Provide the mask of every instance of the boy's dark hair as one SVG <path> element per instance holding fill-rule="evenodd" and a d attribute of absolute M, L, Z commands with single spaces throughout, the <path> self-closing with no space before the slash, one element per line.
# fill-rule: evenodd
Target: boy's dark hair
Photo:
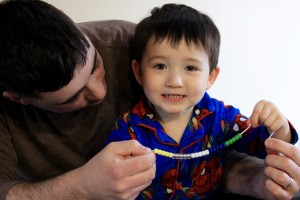
<path fill-rule="evenodd" d="M 218 62 L 220 43 L 220 34 L 214 22 L 206 15 L 188 6 L 179 4 L 166 4 L 159 8 L 155 8 L 151 11 L 151 15 L 143 19 L 137 26 L 135 32 L 135 36 L 132 42 L 132 59 L 135 59 L 140 62 L 147 44 L 151 37 L 154 37 L 154 42 L 160 42 L 167 38 L 175 45 L 179 43 L 183 37 L 188 44 L 193 43 L 197 45 L 202 45 L 208 55 L 210 64 L 210 71 L 216 68 Z"/>
<path fill-rule="evenodd" d="M 54 91 L 59 89 L 68 84 L 73 77 L 75 70 L 80 66 L 84 66 L 86 62 L 88 49 L 90 45 L 84 35 L 73 21 L 61 11 L 49 4 L 45 2 L 37 0 L 7 0 L 0 3 L 0 85 L 2 90 L 6 90 L 14 92 L 20 95 L 24 95 L 28 97 L 38 97 L 40 92 Z"/>

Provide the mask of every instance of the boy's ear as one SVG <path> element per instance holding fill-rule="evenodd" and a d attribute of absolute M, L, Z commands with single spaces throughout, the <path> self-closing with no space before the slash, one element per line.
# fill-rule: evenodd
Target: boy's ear
<path fill-rule="evenodd" d="M 19 103 L 23 105 L 29 105 L 30 103 L 27 99 L 12 92 L 6 91 L 3 92 L 3 97 L 12 101 L 15 102 Z"/>
<path fill-rule="evenodd" d="M 217 78 L 220 72 L 220 68 L 217 66 L 209 75 L 208 81 L 207 83 L 206 90 L 210 89 L 213 85 Z"/>
<path fill-rule="evenodd" d="M 134 74 L 137 81 L 141 86 L 143 85 L 142 76 L 141 66 L 139 62 L 137 60 L 133 60 L 132 63 L 132 69 Z"/>

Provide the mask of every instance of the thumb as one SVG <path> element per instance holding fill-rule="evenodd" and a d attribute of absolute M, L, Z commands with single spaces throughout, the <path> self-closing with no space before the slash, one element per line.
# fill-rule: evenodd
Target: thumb
<path fill-rule="evenodd" d="M 267 145 L 264 146 L 266 146 L 266 150 L 267 154 L 272 155 L 279 155 L 281 154 L 277 151 L 267 147 Z M 269 137 L 265 142 L 265 144 L 268 139 L 269 141 Z"/>
<path fill-rule="evenodd" d="M 114 144 L 118 146 L 118 148 L 116 148 L 116 152 L 114 152 L 120 155 L 120 156 L 127 157 L 137 156 L 142 155 L 147 153 L 152 152 L 151 149 L 142 145 L 136 140 L 125 140 L 127 141 L 123 141 L 117 142 Z"/>
<path fill-rule="evenodd" d="M 276 151 L 268 148 L 266 148 L 266 151 L 268 155 L 278 155 L 280 154 Z"/>

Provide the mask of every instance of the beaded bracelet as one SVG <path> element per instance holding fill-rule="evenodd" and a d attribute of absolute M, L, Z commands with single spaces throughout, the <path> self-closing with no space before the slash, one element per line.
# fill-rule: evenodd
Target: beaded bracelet
<path fill-rule="evenodd" d="M 169 152 L 155 148 L 153 151 L 155 154 L 167 157 L 174 159 L 191 159 L 206 156 L 210 154 L 223 149 L 231 145 L 237 141 L 237 140 L 241 139 L 243 134 L 251 127 L 251 123 L 242 133 L 239 133 L 230 139 L 221 144 L 216 146 L 217 147 L 212 147 L 208 149 L 202 151 L 189 154 L 178 154 Z"/>

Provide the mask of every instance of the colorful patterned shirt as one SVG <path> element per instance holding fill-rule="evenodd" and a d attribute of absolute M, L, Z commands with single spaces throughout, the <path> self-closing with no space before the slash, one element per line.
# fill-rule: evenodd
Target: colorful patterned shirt
<path fill-rule="evenodd" d="M 191 153 L 198 152 L 223 143 L 244 130 L 249 126 L 249 122 L 246 117 L 240 114 L 239 110 L 231 106 L 226 106 L 221 102 L 212 98 L 206 93 L 201 101 L 194 107 L 192 115 L 181 138 L 180 143 L 178 143 L 167 134 L 162 126 L 158 121 L 150 105 L 144 97 L 131 111 L 124 114 L 116 120 L 115 128 L 109 137 L 107 142 L 136 139 L 143 145 L 153 149 L 157 148 L 174 153 Z M 178 160 L 157 155 L 156 166 L 156 176 L 151 185 L 139 194 L 138 199 L 201 199 L 211 197 L 219 192 L 221 187 L 222 171 L 222 164 L 225 153 L 229 148 L 262 158 L 266 155 L 264 145 L 264 141 L 269 135 L 268 130 L 261 126 L 256 128 L 250 128 L 243 134 L 243 138 L 227 148 L 216 152 L 211 155 L 193 159 L 183 160 Z M 297 138 L 296 131 L 293 129 L 294 138 Z"/>

